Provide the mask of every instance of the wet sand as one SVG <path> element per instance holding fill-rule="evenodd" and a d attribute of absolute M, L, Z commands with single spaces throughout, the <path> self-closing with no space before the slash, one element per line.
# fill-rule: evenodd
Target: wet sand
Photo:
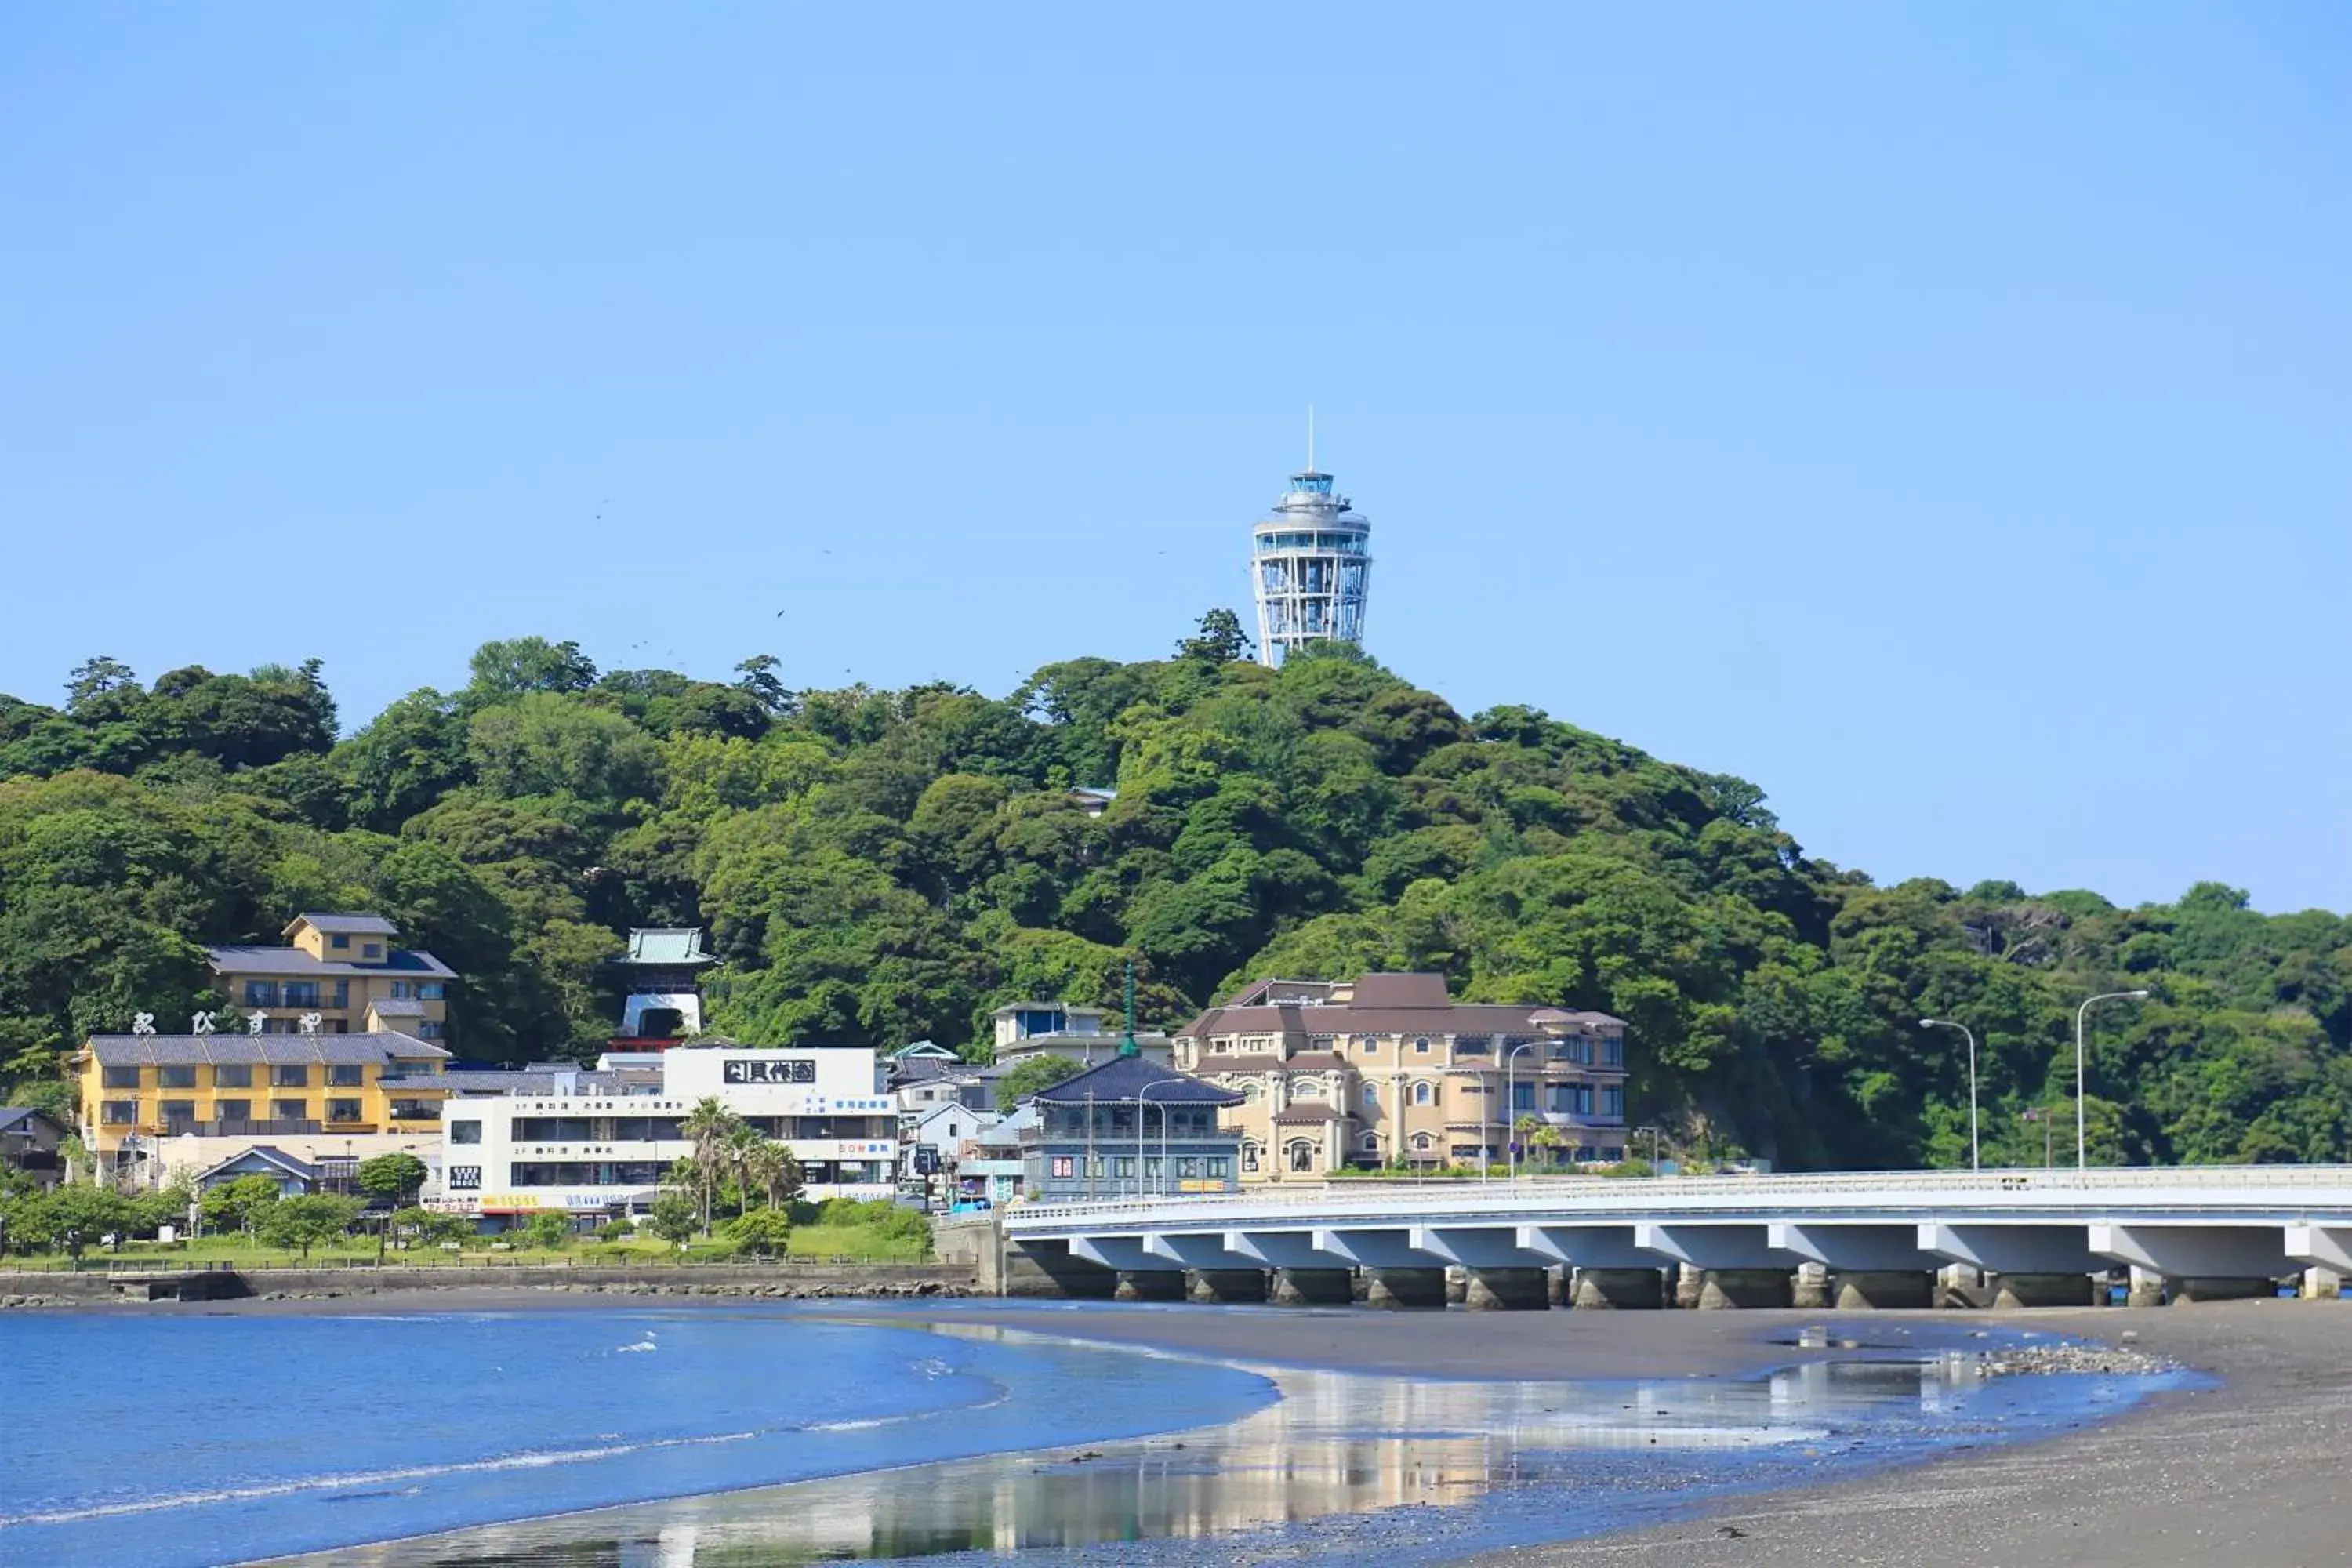
<path fill-rule="evenodd" d="M 2089 1426 L 2062 1440 L 1974 1451 L 1828 1488 L 1733 1500 L 1690 1523 L 1486 1555 L 1477 1568 L 1708 1568 L 1712 1565 L 1961 1563 L 2040 1568 L 2126 1568 L 2224 1564 L 2246 1568 L 2352 1562 L 2352 1302 L 2250 1301 L 2147 1310 L 1985 1314 L 1983 1320 L 2111 1342 L 2128 1330 L 2140 1348 L 2220 1376 L 2220 1386 L 2159 1395 L 2112 1423 Z"/>

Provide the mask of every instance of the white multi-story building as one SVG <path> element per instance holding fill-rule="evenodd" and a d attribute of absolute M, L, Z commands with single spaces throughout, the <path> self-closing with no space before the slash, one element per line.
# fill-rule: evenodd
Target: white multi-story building
<path fill-rule="evenodd" d="M 671 1164 L 693 1152 L 680 1125 L 699 1101 L 713 1097 L 759 1132 L 789 1147 L 803 1170 L 807 1199 L 892 1197 L 898 1129 L 894 1101 L 877 1087 L 874 1052 L 866 1047 L 757 1048 L 723 1044 L 673 1048 L 661 1054 L 657 1079 L 644 1072 L 583 1071 L 551 1077 L 545 1089 L 450 1100 L 443 1109 L 443 1207 L 491 1219 L 552 1209 L 592 1215 L 641 1213 L 650 1207 Z"/>

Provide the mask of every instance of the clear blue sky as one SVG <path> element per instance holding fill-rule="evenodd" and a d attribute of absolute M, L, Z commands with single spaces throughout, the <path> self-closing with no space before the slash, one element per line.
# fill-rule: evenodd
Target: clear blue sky
<path fill-rule="evenodd" d="M 456 685 L 478 641 L 523 632 L 577 638 L 605 667 L 662 664 L 712 677 L 764 650 L 800 685 L 954 679 L 994 693 L 1056 658 L 1159 656 L 1209 605 L 1246 606 L 1246 531 L 1302 458 L 1304 408 L 1318 406 L 1322 459 L 1374 523 L 1373 651 L 1464 709 L 1523 701 L 1676 760 L 1754 778 L 1811 851 L 1876 874 L 2091 887 L 2132 902 L 2221 878 L 2271 909 L 2352 906 L 2352 11 L 2338 4 L 1464 7 L 429 5 L 16 5 L 0 13 L 1 689 L 51 701 L 71 663 L 106 651 L 142 672 L 321 656 L 351 723 L 418 684 Z"/>

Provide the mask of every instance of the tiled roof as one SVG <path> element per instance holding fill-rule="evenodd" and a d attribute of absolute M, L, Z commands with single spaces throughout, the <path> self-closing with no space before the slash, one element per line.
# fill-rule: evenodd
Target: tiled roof
<path fill-rule="evenodd" d="M 284 928 L 284 934 L 290 935 L 299 926 L 306 924 L 327 934 L 396 936 L 399 929 L 392 922 L 376 915 L 320 911 L 302 913 Z"/>
<path fill-rule="evenodd" d="M 425 1005 L 415 998 L 375 998 L 368 1004 L 368 1010 L 381 1017 L 423 1017 L 426 1010 Z"/>
<path fill-rule="evenodd" d="M 1338 1036 L 1359 1034 L 1437 1037 L 1449 1034 L 1518 1034 L 1542 1038 L 1546 1032 L 1533 1021 L 1537 1014 L 1562 1014 L 1584 1029 L 1622 1029 L 1622 1020 L 1597 1012 L 1562 1010 L 1538 1005 L 1452 1004 L 1431 1006 L 1368 1005 L 1360 1004 L 1282 1005 L 1212 1007 L 1196 1017 L 1181 1033 L 1196 1040 L 1240 1035 Z"/>
<path fill-rule="evenodd" d="M 208 1168 L 198 1174 L 195 1180 L 200 1184 L 226 1168 L 253 1158 L 258 1158 L 305 1182 L 316 1181 L 319 1169 L 314 1163 L 268 1144 L 256 1144 Z"/>
<path fill-rule="evenodd" d="M 1306 1125 L 1351 1120 L 1351 1114 L 1326 1104 L 1309 1103 L 1294 1104 L 1272 1118 L 1275 1125 Z"/>
<path fill-rule="evenodd" d="M 1139 1057 L 1116 1057 L 1039 1092 L 1034 1099 L 1049 1103 L 1066 1104 L 1099 1103 L 1146 1099 L 1151 1104 L 1239 1104 L 1243 1096 Z"/>
<path fill-rule="evenodd" d="M 413 1037 L 389 1031 L 337 1035 L 232 1034 L 195 1035 L 93 1035 L 87 1047 L 101 1066 L 230 1064 L 370 1063 L 394 1060 L 447 1059 L 450 1052 Z"/>
<path fill-rule="evenodd" d="M 67 1131 L 57 1119 L 46 1112 L 32 1108 L 0 1108 L 0 1135 L 11 1132 L 29 1133 L 31 1130 L 29 1124 L 35 1118 L 44 1121 L 61 1133 Z"/>
<path fill-rule="evenodd" d="M 1349 1065 L 1346 1059 L 1334 1052 L 1302 1052 L 1287 1058 L 1268 1054 L 1244 1055 L 1205 1054 L 1199 1058 L 1195 1070 L 1202 1072 L 1253 1073 L 1279 1071 L 1322 1072 L 1341 1069 Z"/>
<path fill-rule="evenodd" d="M 226 945 L 208 949 L 211 967 L 223 974 L 310 977 L 373 975 L 386 973 L 454 978 L 456 973 L 426 951 L 394 950 L 380 963 L 355 963 L 345 960 L 319 960 L 298 949 L 253 945 Z"/>
<path fill-rule="evenodd" d="M 718 960 L 702 946 L 702 931 L 698 928 L 634 928 L 629 933 L 627 954 L 614 961 L 618 963 L 665 966 L 715 963 Z"/>

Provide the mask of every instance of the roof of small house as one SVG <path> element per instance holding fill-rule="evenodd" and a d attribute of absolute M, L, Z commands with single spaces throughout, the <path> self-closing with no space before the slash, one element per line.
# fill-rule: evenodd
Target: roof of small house
<path fill-rule="evenodd" d="M 1033 1099 L 1052 1104 L 1098 1103 L 1145 1100 L 1153 1104 L 1192 1104 L 1231 1105 L 1242 1102 L 1242 1095 L 1140 1057 L 1117 1056 L 1038 1092 Z"/>

